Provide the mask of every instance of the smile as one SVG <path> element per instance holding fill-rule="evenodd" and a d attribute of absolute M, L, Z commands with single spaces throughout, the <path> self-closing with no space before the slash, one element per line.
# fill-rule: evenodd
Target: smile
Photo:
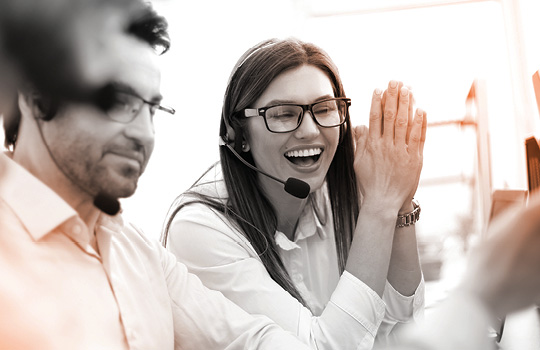
<path fill-rule="evenodd" d="M 108 152 L 109 153 L 114 156 L 123 158 L 129 161 L 137 163 L 138 167 L 141 169 L 144 163 L 144 157 L 141 152 L 137 152 L 126 150 L 122 150 L 116 149 Z"/>
<path fill-rule="evenodd" d="M 323 149 L 319 147 L 303 149 L 292 150 L 285 153 L 284 156 L 291 162 L 296 165 L 301 166 L 310 166 L 316 163 L 319 159 L 323 151 Z"/>

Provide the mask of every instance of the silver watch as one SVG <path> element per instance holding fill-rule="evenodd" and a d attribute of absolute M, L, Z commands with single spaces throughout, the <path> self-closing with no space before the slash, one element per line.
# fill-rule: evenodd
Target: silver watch
<path fill-rule="evenodd" d="M 413 211 L 410 212 L 402 215 L 398 215 L 398 217 L 396 223 L 396 227 L 400 227 L 409 226 L 414 224 L 419 220 L 421 209 L 419 203 L 416 199 L 412 199 L 413 209 L 414 207 Z"/>

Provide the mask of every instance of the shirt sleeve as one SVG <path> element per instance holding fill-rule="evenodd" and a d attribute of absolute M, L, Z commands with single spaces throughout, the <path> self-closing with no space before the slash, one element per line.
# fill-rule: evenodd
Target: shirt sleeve
<path fill-rule="evenodd" d="M 414 294 L 410 296 L 405 296 L 400 293 L 387 281 L 385 287 L 382 298 L 386 306 L 386 312 L 383 320 L 381 323 L 376 339 L 377 344 L 386 344 L 390 340 L 397 341 L 395 332 L 406 324 L 422 321 L 424 317 L 425 295 L 425 283 L 423 278 L 422 278 Z"/>
<path fill-rule="evenodd" d="M 488 332 L 491 316 L 489 310 L 476 298 L 463 292 L 454 292 L 451 296 L 436 307 L 427 315 L 425 321 L 405 326 L 399 333 L 399 340 L 400 341 L 382 349 L 388 350 L 392 349 L 453 350 L 457 349 L 464 350 L 494 349 L 493 339 L 488 338 Z"/>
<path fill-rule="evenodd" d="M 162 255 L 161 259 L 170 295 L 174 327 L 175 349 L 195 350 L 206 349 L 212 350 L 225 349 L 229 350 L 252 349 L 265 349 L 269 350 L 278 349 L 309 349 L 293 335 L 285 331 L 266 317 L 250 315 L 226 298 L 219 292 L 207 289 L 195 275 L 188 273 L 187 269 L 183 264 L 179 263 L 173 255 L 162 248 L 161 251 Z"/>
<path fill-rule="evenodd" d="M 212 289 L 218 290 L 249 313 L 266 315 L 286 330 L 292 332 L 304 343 L 316 349 L 371 349 L 381 322 L 385 313 L 385 305 L 381 298 L 365 284 L 347 272 L 342 275 L 330 300 L 320 316 L 315 316 L 271 278 L 261 261 L 247 240 L 220 215 L 201 204 L 192 204 L 182 209 L 174 219 L 169 231 L 168 248 L 194 273 L 199 276 L 205 285 Z"/>

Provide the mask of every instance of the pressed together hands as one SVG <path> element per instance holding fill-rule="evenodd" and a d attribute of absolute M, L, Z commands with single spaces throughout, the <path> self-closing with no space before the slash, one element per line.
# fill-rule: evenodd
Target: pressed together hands
<path fill-rule="evenodd" d="M 413 112 L 414 99 L 411 89 L 404 86 L 401 82 L 391 81 L 384 93 L 380 89 L 375 90 L 372 99 L 369 124 L 369 129 L 364 126 L 357 126 L 354 130 L 354 136 L 356 145 L 354 165 L 357 181 L 363 197 L 363 205 L 369 204 L 381 209 L 389 209 L 397 211 L 401 214 L 414 210 L 411 202 L 418 185 L 423 162 L 423 150 L 426 137 L 426 128 L 427 124 L 426 113 L 420 109 Z"/>
<path fill-rule="evenodd" d="M 391 81 L 384 93 L 376 88 L 372 98 L 369 126 L 358 126 L 353 129 L 356 147 L 354 165 L 358 185 L 363 197 L 362 205 L 405 213 L 413 210 L 411 201 L 417 189 L 423 162 L 423 150 L 426 137 L 426 113 L 419 108 L 413 113 L 414 98 L 411 90 L 399 82 Z M 540 306 L 540 194 L 532 194 L 527 208 L 514 208 L 507 211 L 492 223 L 487 234 L 488 238 L 483 244 L 475 247 L 470 255 L 468 268 L 458 289 L 476 297 L 495 315 L 500 316 L 525 307 L 534 302 Z"/>

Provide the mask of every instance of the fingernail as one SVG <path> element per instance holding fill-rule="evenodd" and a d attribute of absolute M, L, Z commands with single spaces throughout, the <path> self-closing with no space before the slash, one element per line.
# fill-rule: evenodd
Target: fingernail
<path fill-rule="evenodd" d="M 417 116 L 416 119 L 417 123 L 421 124 L 423 120 L 423 111 L 421 109 L 417 109 L 417 114 L 416 112 Z"/>
<path fill-rule="evenodd" d="M 398 82 L 394 80 L 391 80 L 389 84 L 390 87 L 392 88 L 396 88 L 398 86 Z"/>
<path fill-rule="evenodd" d="M 382 91 L 381 89 L 377 88 L 376 88 L 374 92 L 375 95 L 381 95 Z"/>
<path fill-rule="evenodd" d="M 401 90 L 401 95 L 405 97 L 406 96 L 408 96 L 409 92 L 408 88 L 406 87 L 402 87 Z"/>

